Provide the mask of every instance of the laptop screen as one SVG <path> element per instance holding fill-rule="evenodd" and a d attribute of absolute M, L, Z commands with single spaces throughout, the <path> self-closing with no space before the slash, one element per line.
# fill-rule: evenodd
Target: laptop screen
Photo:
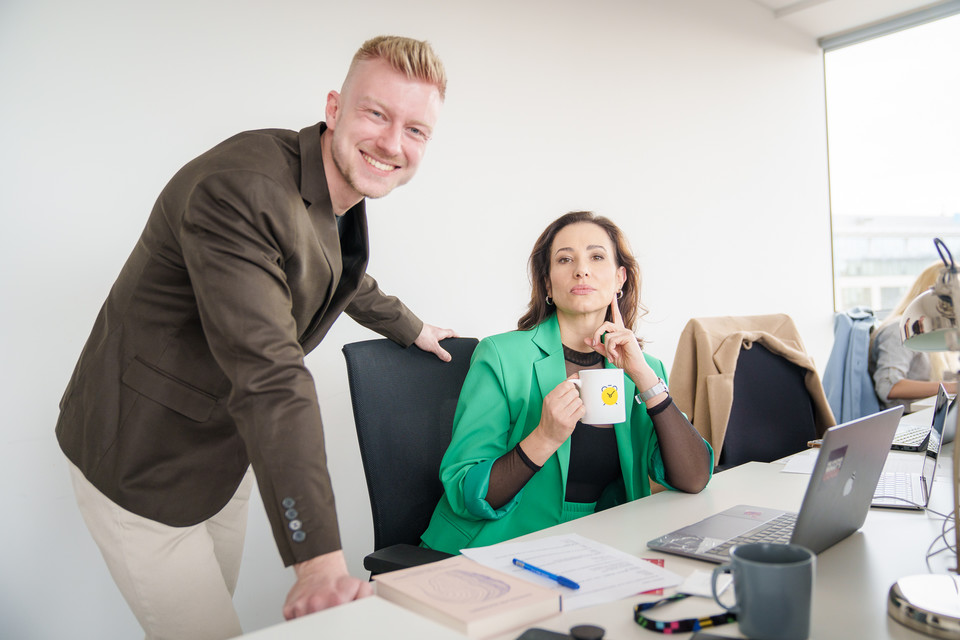
<path fill-rule="evenodd" d="M 922 473 L 923 484 L 928 496 L 930 492 L 936 471 L 937 462 L 943 436 L 946 417 L 948 412 L 948 397 L 944 388 L 941 383 L 936 401 L 931 433 L 927 446 Z"/>

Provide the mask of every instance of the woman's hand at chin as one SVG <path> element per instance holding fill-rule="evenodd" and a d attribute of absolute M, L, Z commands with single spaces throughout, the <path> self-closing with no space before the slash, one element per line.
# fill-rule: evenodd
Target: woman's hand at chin
<path fill-rule="evenodd" d="M 656 383 L 657 377 L 646 361 L 643 354 L 636 336 L 631 330 L 625 327 L 617 302 L 615 295 L 610 304 L 613 320 L 604 322 L 595 332 L 593 337 L 585 340 L 587 345 L 602 355 L 615 366 L 624 370 L 638 387 L 646 388 Z"/>

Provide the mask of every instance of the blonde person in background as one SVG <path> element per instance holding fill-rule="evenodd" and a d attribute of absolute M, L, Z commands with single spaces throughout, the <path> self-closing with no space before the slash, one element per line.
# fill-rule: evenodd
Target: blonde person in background
<path fill-rule="evenodd" d="M 949 394 L 956 394 L 957 384 L 955 380 L 956 362 L 954 358 L 945 353 L 917 351 L 904 346 L 900 334 L 899 321 L 910 302 L 933 285 L 943 267 L 940 261 L 926 268 L 917 278 L 911 287 L 893 310 L 873 332 L 870 345 L 869 371 L 873 379 L 875 391 L 884 409 L 903 404 L 908 409 L 911 401 L 936 395 L 941 381 Z"/>

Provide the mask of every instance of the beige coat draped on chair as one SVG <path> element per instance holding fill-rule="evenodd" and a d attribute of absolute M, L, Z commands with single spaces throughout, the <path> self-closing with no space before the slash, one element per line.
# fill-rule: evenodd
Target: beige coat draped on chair
<path fill-rule="evenodd" d="M 688 322 L 680 337 L 670 376 L 670 393 L 679 408 L 691 418 L 692 423 L 713 448 L 718 460 L 720 455 L 733 400 L 734 375 L 741 348 L 750 349 L 755 342 L 806 370 L 805 383 L 812 402 L 817 433 L 822 435 L 825 430 L 836 423 L 812 359 L 806 352 L 794 322 L 786 313 L 754 316 L 695 318 Z"/>

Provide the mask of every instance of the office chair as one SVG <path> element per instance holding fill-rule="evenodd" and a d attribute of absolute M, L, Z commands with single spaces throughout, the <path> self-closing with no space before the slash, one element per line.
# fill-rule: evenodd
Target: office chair
<path fill-rule="evenodd" d="M 749 461 L 770 462 L 805 449 L 808 441 L 818 438 L 812 401 L 805 385 L 805 369 L 770 351 L 758 342 L 748 349 L 741 346 L 734 375 L 732 405 L 717 470 L 734 467 Z"/>
<path fill-rule="evenodd" d="M 439 477 L 440 461 L 450 441 L 454 414 L 462 385 L 478 340 L 474 338 L 452 338 L 441 341 L 441 346 L 451 354 L 453 361 L 446 363 L 414 346 L 405 349 L 386 339 L 369 340 L 343 345 L 355 422 L 373 518 L 374 552 L 365 557 L 364 566 L 372 575 L 442 559 L 450 554 L 419 547 L 420 539 L 443 492 Z"/>
<path fill-rule="evenodd" d="M 836 423 L 813 360 L 806 351 L 795 323 L 787 314 L 691 318 L 681 333 L 670 375 L 671 394 L 678 407 L 690 417 L 693 425 L 714 448 L 718 470 L 753 460 L 772 460 L 805 447 L 807 441 L 820 437 L 825 430 Z M 731 436 L 736 440 L 732 452 L 726 453 L 731 429 L 738 431 L 747 430 L 743 436 Z M 806 415 L 811 410 L 813 415 L 813 435 L 807 438 Z"/>

